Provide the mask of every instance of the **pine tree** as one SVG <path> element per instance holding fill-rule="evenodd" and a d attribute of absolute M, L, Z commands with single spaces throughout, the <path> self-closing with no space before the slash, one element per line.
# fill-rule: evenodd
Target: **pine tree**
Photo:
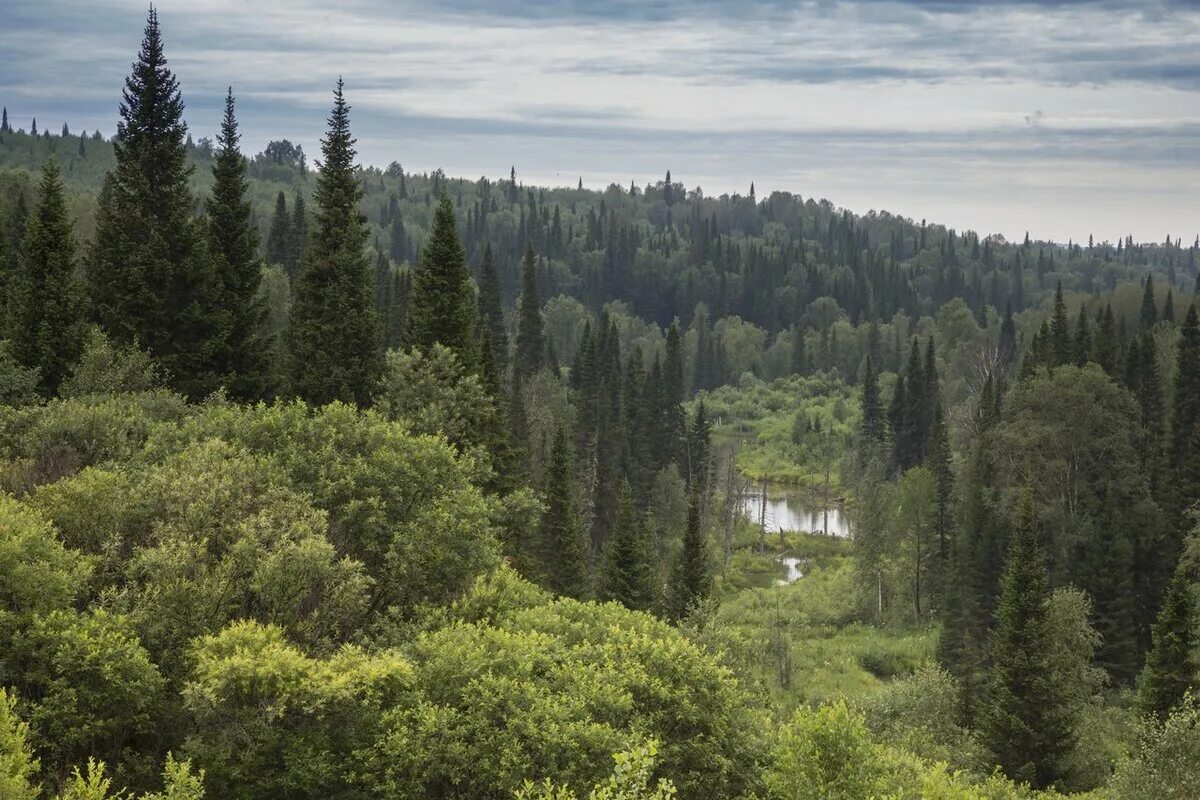
<path fill-rule="evenodd" d="M 522 293 L 520 298 L 515 368 L 525 378 L 532 376 L 545 365 L 545 342 L 541 312 L 541 304 L 537 288 L 536 273 L 536 260 L 532 245 L 527 245 L 522 267 Z"/>
<path fill-rule="evenodd" d="M 1189 578 L 1185 564 L 1181 561 L 1168 585 L 1164 601 L 1153 629 L 1153 646 L 1147 656 L 1145 666 L 1139 680 L 1137 701 L 1142 711 L 1162 719 L 1180 702 L 1187 691 L 1196 688 L 1200 679 L 1200 664 L 1196 656 L 1195 613 L 1192 582 Z"/>
<path fill-rule="evenodd" d="M 708 598 L 712 588 L 712 580 L 708 541 L 701 526 L 700 511 L 700 499 L 693 493 L 690 499 L 687 523 L 679 555 L 672 569 L 666 602 L 667 617 L 676 621 L 684 619 L 697 604 Z"/>
<path fill-rule="evenodd" d="M 312 404 L 325 404 L 336 400 L 367 407 L 383 373 L 382 339 L 378 317 L 374 308 L 371 269 L 365 250 L 367 232 L 358 207 L 363 193 L 354 162 L 356 153 L 349 123 L 349 108 L 343 96 L 343 82 L 339 77 L 326 135 L 322 140 L 323 159 L 317 178 L 314 199 L 317 211 L 309 249 L 294 288 L 289 333 L 291 391 Z"/>
<path fill-rule="evenodd" d="M 239 400 L 253 401 L 264 397 L 268 378 L 268 344 L 262 331 L 267 309 L 259 293 L 263 268 L 258 257 L 258 232 L 251 222 L 251 204 L 247 198 L 246 161 L 238 147 L 240 136 L 235 115 L 235 101 L 230 87 L 227 93 L 224 117 L 218 139 L 218 148 L 213 166 L 214 186 L 206 208 L 213 256 L 217 259 L 224 297 L 223 310 L 228 317 L 227 336 L 217 362 L 231 396 Z"/>
<path fill-rule="evenodd" d="M 491 245 L 486 244 L 480 268 L 480 286 L 478 303 L 479 323 L 480 327 L 487 330 L 494 364 L 498 375 L 504 375 L 508 365 L 508 337 L 504 322 L 499 280 L 494 266 Z"/>
<path fill-rule="evenodd" d="M 541 567 L 546 587 L 556 594 L 580 598 L 588 595 L 587 555 L 588 549 L 582 523 L 576 510 L 574 495 L 573 468 L 568 437 L 564 429 L 560 428 L 556 433 L 545 478 L 544 493 L 545 508 L 539 529 Z"/>
<path fill-rule="evenodd" d="M 454 207 L 447 193 L 443 192 L 436 208 L 432 228 L 413 279 L 413 295 L 408 336 L 409 343 L 424 350 L 439 342 L 454 351 L 468 370 L 476 371 L 478 363 L 475 334 L 476 304 L 464 250 L 457 231 Z"/>
<path fill-rule="evenodd" d="M 192 169 L 187 163 L 182 101 L 176 76 L 167 68 L 156 12 L 151 8 L 137 61 L 125 84 L 117 136 L 114 142 L 115 170 L 108 176 L 97 216 L 97 229 L 88 266 L 88 293 L 96 320 L 121 344 L 136 343 L 154 357 L 176 388 L 193 398 L 202 397 L 218 387 L 221 377 L 215 359 L 226 333 L 221 309 L 222 293 L 215 260 L 209 254 L 202 224 L 191 215 L 195 202 L 189 188 Z"/>
<path fill-rule="evenodd" d="M 607 544 L 598 595 L 600 599 L 620 602 L 628 608 L 636 610 L 650 610 L 657 604 L 658 594 L 653 556 L 644 525 L 638 517 L 628 481 L 623 481 L 619 494 L 617 516 Z"/>
<path fill-rule="evenodd" d="M 79 355 L 83 339 L 83 298 L 74 274 L 75 244 L 65 201 L 57 162 L 52 159 L 45 162 L 39 187 L 39 202 L 28 222 L 17 269 L 7 287 L 7 337 L 11 343 L 11 354 L 21 365 L 39 369 L 40 389 L 48 396 L 53 396 Z"/>
<path fill-rule="evenodd" d="M 281 189 L 277 194 L 275 207 L 265 247 L 265 255 L 268 262 L 282 266 L 289 276 L 294 278 L 296 273 L 296 265 L 293 255 L 294 234 L 292 228 L 292 219 L 288 209 L 285 193 Z"/>
<path fill-rule="evenodd" d="M 1030 491 L 1022 499 L 1019 519 L 1012 536 L 996 614 L 996 626 L 990 637 L 991 671 L 982 728 L 984 740 L 999 765 L 1011 779 L 1028 782 L 1035 788 L 1047 788 L 1062 776 L 1062 756 L 1070 750 L 1075 736 L 1063 698 L 1057 695 L 1049 669 L 1049 656 L 1052 645 L 1046 623 L 1045 604 L 1049 597 L 1049 583 Z"/>

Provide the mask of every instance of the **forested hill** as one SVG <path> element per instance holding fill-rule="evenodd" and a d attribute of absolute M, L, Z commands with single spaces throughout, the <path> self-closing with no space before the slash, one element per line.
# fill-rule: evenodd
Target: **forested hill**
<path fill-rule="evenodd" d="M 485 246 L 491 244 L 504 304 L 512 306 L 521 289 L 521 260 L 528 242 L 539 256 L 538 285 L 540 297 L 572 296 L 593 313 L 615 300 L 630 314 L 665 328 L 675 319 L 689 327 L 700 303 L 710 323 L 730 315 L 762 328 L 770 338 L 797 325 L 819 334 L 844 313 L 850 323 L 934 314 L 947 301 L 960 297 L 984 326 L 1004 314 L 1042 306 L 1060 281 L 1066 292 L 1104 292 L 1152 273 L 1161 284 L 1193 290 L 1197 276 L 1197 243 L 1169 237 L 1162 243 L 1134 243 L 1130 237 L 1098 235 L 1087 243 L 1022 242 L 915 221 L 884 211 L 858 215 L 816 198 L 781 192 L 758 198 L 751 183 L 747 195 L 710 196 L 671 177 L 643 186 L 613 184 L 603 192 L 581 188 L 525 186 L 514 171 L 501 180 L 450 178 L 439 171 L 414 175 L 395 162 L 385 168 L 361 167 L 362 199 L 382 306 L 389 274 L 413 263 L 428 238 L 437 198 L 444 190 L 452 198 L 469 263 L 479 266 Z M 113 163 L 112 143 L 96 133 L 11 130 L 0 134 L 0 217 L 11 226 L 16 207 L 33 194 L 34 174 L 48 158 L 59 162 L 79 240 L 90 240 L 95 224 L 96 195 Z M 300 260 L 296 221 L 304 219 L 314 185 L 314 174 L 301 148 L 278 140 L 248 160 L 249 199 L 267 259 L 294 275 Z M 213 141 L 187 139 L 192 188 L 201 203 L 212 187 Z M 400 315 L 405 305 L 402 279 L 392 302 Z"/>

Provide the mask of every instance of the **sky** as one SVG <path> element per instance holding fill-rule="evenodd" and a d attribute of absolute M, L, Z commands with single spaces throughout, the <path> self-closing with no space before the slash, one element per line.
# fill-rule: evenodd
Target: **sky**
<path fill-rule="evenodd" d="M 715 0 L 162 0 L 158 5 L 167 56 L 181 83 L 193 136 L 214 135 L 226 86 L 233 85 L 247 153 L 257 152 L 271 139 L 288 138 L 316 157 L 334 82 L 343 75 L 362 162 L 383 167 L 395 159 L 410 171 L 443 170 L 457 177 L 506 177 L 511 165 L 528 184 L 603 186 L 657 181 L 665 172 L 708 195 L 782 190 L 823 199 L 858 213 L 880 210 L 988 234 L 1056 240 L 1194 238 L 1200 231 L 1200 0 L 836 0 L 736 2 Z M 0 0 L 0 99 L 19 128 L 36 116 L 40 127 L 114 131 L 122 83 L 139 44 L 147 8 L 145 0 Z"/>

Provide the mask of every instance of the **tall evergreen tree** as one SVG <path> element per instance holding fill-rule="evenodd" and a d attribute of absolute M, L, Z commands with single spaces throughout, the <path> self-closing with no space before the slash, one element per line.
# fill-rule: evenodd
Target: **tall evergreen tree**
<path fill-rule="evenodd" d="M 454 208 L 448 194 L 443 192 L 436 208 L 432 228 L 413 279 L 413 292 L 408 339 L 411 344 L 424 350 L 439 342 L 452 350 L 469 370 L 476 371 L 478 363 L 475 332 L 476 304 L 464 250 L 458 234 Z"/>
<path fill-rule="evenodd" d="M 83 298 L 75 276 L 75 244 L 63 194 L 63 188 L 56 160 L 50 159 L 44 164 L 39 190 L 39 202 L 28 222 L 17 269 L 7 287 L 7 337 L 11 343 L 11 355 L 24 366 L 39 369 L 40 389 L 48 396 L 54 395 L 80 353 L 83 339 Z"/>
<path fill-rule="evenodd" d="M 309 227 L 306 204 L 302 191 L 298 188 L 295 194 L 292 209 L 292 219 L 290 228 L 291 244 L 288 251 L 293 265 L 293 270 L 298 269 L 306 257 Z"/>
<path fill-rule="evenodd" d="M 862 383 L 860 437 L 861 450 L 865 454 L 872 452 L 884 441 L 886 430 L 883 407 L 878 384 L 878 379 L 872 357 L 868 355 L 865 360 Z"/>
<path fill-rule="evenodd" d="M 1185 563 L 1181 561 L 1167 587 L 1165 598 L 1153 630 L 1153 646 L 1147 656 L 1145 666 L 1139 680 L 1137 704 L 1146 713 L 1163 718 L 1182 700 L 1185 693 L 1200 684 L 1200 662 L 1197 658 L 1196 622 L 1192 582 L 1189 578 Z"/>
<path fill-rule="evenodd" d="M 1105 372 L 1111 376 L 1116 376 L 1118 367 L 1120 346 L 1117 336 L 1116 325 L 1111 305 L 1108 303 L 1101 314 L 1094 339 L 1091 359 L 1098 363 Z"/>
<path fill-rule="evenodd" d="M 531 243 L 527 245 L 522 267 L 522 293 L 520 297 L 515 368 L 526 378 L 534 374 L 545 365 L 545 342 L 541 312 L 541 307 L 536 278 L 536 259 Z"/>
<path fill-rule="evenodd" d="M 1030 491 L 1022 499 L 1019 518 L 1011 539 L 995 624 L 990 641 L 991 671 L 982 728 L 984 740 L 999 765 L 1009 777 L 1042 789 L 1058 781 L 1063 773 L 1062 757 L 1073 745 L 1074 733 L 1064 699 L 1057 694 L 1049 667 L 1052 644 L 1047 626 L 1045 605 L 1049 597 L 1049 583 Z"/>
<path fill-rule="evenodd" d="M 677 621 L 682 620 L 699 603 L 711 595 L 712 579 L 708 540 L 701 526 L 700 499 L 694 492 L 690 498 L 686 529 L 679 554 L 671 572 L 666 604 L 667 617 Z"/>
<path fill-rule="evenodd" d="M 588 551 L 586 536 L 576 508 L 572 461 L 569 440 L 564 429 L 560 428 L 556 433 L 544 482 L 544 495 L 545 507 L 539 531 L 541 568 L 546 586 L 556 594 L 574 597 L 585 597 L 588 593 L 587 559 Z"/>
<path fill-rule="evenodd" d="M 114 149 L 116 167 L 109 176 L 97 215 L 97 229 L 88 266 L 88 293 L 96 319 L 119 343 L 137 343 L 152 354 L 176 387 L 195 398 L 215 389 L 221 378 L 215 359 L 225 334 L 221 311 L 222 293 L 214 259 L 209 254 L 201 225 L 193 216 L 194 199 L 188 187 L 193 170 L 187 163 L 182 101 L 176 77 L 167 66 L 156 11 L 150 10 L 139 55 L 126 81 Z"/>
<path fill-rule="evenodd" d="M 623 481 L 620 491 L 616 519 L 608 540 L 598 593 L 601 599 L 619 602 L 631 609 L 649 611 L 658 603 L 658 590 L 653 555 L 644 524 L 638 517 L 628 481 Z"/>
<path fill-rule="evenodd" d="M 1200 430 L 1200 317 L 1197 313 L 1196 304 L 1191 304 L 1181 326 L 1177 352 L 1169 451 L 1172 488 L 1167 501 L 1168 521 L 1180 536 L 1189 524 L 1184 512 L 1193 503 L 1200 499 L 1200 487 L 1191 480 L 1193 463 L 1200 459 L 1200 452 L 1194 449 Z"/>
<path fill-rule="evenodd" d="M 289 276 L 294 278 L 296 273 L 296 264 L 293 255 L 294 236 L 292 228 L 292 218 L 288 210 L 286 198 L 284 191 L 280 190 L 277 195 L 274 211 L 265 247 L 265 255 L 268 262 L 282 266 Z"/>
<path fill-rule="evenodd" d="M 1158 312 L 1156 302 L 1152 275 L 1147 275 L 1144 287 L 1140 315 L 1140 317 L 1143 328 L 1150 328 L 1158 321 Z"/>
<path fill-rule="evenodd" d="M 365 407 L 369 404 L 383 372 L 382 340 L 379 320 L 375 309 L 370 265 L 365 252 L 367 233 L 359 208 L 363 190 L 356 171 L 354 142 L 350 131 L 349 108 L 343 93 L 343 81 L 339 78 L 334 93 L 334 102 L 322 148 L 323 157 L 314 192 L 316 215 L 309 250 L 294 289 L 289 331 L 289 346 L 291 391 L 309 403 L 324 404 L 337 400 Z"/>
<path fill-rule="evenodd" d="M 1059 280 L 1054 297 L 1052 314 L 1050 322 L 1050 340 L 1049 344 L 1050 366 L 1055 367 L 1073 363 L 1071 334 L 1063 294 L 1061 281 Z"/>
<path fill-rule="evenodd" d="M 488 331 L 492 357 L 497 373 L 502 376 L 507 371 L 508 353 L 508 337 L 504 322 L 499 280 L 493 261 L 492 249 L 490 243 L 485 246 L 480 268 L 480 286 L 478 303 L 479 325 Z"/>
<path fill-rule="evenodd" d="M 213 256 L 217 259 L 223 291 L 223 313 L 228 316 L 227 335 L 216 363 L 224 378 L 226 387 L 235 399 L 253 401 L 264 397 L 268 378 L 268 345 L 263 330 L 266 312 L 265 304 L 259 293 L 263 268 L 258 257 L 258 232 L 251 222 L 251 204 L 247 198 L 246 161 L 239 149 L 240 136 L 235 114 L 235 101 L 230 87 L 227 93 L 224 117 L 217 141 L 218 147 L 213 167 L 214 186 L 206 208 Z"/>

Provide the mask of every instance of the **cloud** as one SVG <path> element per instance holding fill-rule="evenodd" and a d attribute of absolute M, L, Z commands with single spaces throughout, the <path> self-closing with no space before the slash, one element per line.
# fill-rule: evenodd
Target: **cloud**
<path fill-rule="evenodd" d="M 363 159 L 470 175 L 502 173 L 514 162 L 525 175 L 579 176 L 597 185 L 655 177 L 667 167 L 714 192 L 743 188 L 751 178 L 761 187 L 801 189 L 850 205 L 878 207 L 877 198 L 937 208 L 941 198 L 963 195 L 949 213 L 983 229 L 1020 215 L 1031 198 L 1016 193 L 1013 176 L 1026 176 L 1052 198 L 1070 198 L 1053 217 L 1068 235 L 1112 201 L 1095 197 L 1097 182 L 1128 201 L 1127 225 L 1160 238 L 1164 225 L 1196 225 L 1173 192 L 1200 179 L 1200 1 L 1051 0 L 840 0 L 722 2 L 715 0 L 416 0 L 412 2 L 295 0 L 164 0 L 159 6 L 169 60 L 180 77 L 195 135 L 215 130 L 225 85 L 234 85 L 248 149 L 261 148 L 269 138 L 288 137 L 315 153 L 334 80 L 344 74 Z M 113 131 L 121 82 L 136 51 L 145 11 L 145 0 L 48 0 L 8 9 L 0 37 L 0 98 L 15 119 L 69 120 L 71 127 Z"/>

